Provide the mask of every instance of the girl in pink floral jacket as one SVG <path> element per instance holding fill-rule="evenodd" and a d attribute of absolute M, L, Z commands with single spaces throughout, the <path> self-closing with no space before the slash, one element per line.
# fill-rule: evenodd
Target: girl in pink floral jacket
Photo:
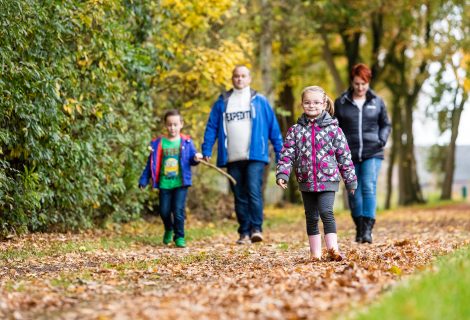
<path fill-rule="evenodd" d="M 326 245 L 330 258 L 337 261 L 343 258 L 338 249 L 335 219 L 333 213 L 333 208 L 335 193 L 338 189 L 341 175 L 348 191 L 353 194 L 357 186 L 357 179 L 346 138 L 333 115 L 334 111 L 334 104 L 322 88 L 317 86 L 309 86 L 302 91 L 302 105 L 304 112 L 297 122 L 288 130 L 277 166 L 276 179 L 278 185 L 285 189 L 292 169 L 298 181 L 304 204 L 311 257 L 314 261 L 321 259 L 321 237 L 318 226 L 319 217 L 323 221 Z"/>

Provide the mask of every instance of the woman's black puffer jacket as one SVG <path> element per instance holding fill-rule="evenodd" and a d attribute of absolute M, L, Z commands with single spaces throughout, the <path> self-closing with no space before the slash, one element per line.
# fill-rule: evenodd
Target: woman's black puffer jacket
<path fill-rule="evenodd" d="M 361 162 L 367 159 L 375 157 L 383 159 L 384 155 L 383 149 L 386 143 L 391 130 L 391 124 L 383 100 L 379 97 L 370 88 L 366 94 L 366 99 L 361 112 L 353 100 L 351 88 L 335 100 L 335 115 L 339 122 L 339 126 L 343 131 L 347 139 L 352 155 L 353 162 Z"/>

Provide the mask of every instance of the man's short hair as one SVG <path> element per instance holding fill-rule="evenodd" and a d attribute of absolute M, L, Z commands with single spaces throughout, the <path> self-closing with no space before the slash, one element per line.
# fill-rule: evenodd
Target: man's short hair
<path fill-rule="evenodd" d="M 246 65 L 240 64 L 241 65 L 236 65 L 232 71 L 232 75 L 238 68 L 246 68 L 248 71 L 248 73 L 251 77 L 251 71 Z"/>

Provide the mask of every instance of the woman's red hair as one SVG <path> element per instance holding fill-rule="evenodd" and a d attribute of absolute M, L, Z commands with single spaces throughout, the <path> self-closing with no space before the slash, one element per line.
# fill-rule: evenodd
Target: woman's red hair
<path fill-rule="evenodd" d="M 368 83 L 370 82 L 372 77 L 372 73 L 368 66 L 362 63 L 361 63 L 354 65 L 351 71 L 350 76 L 350 80 L 352 81 L 356 76 L 360 78 L 364 81 Z"/>

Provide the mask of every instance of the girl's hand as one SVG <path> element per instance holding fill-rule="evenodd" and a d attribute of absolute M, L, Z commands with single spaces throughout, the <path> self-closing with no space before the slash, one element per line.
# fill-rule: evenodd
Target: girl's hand
<path fill-rule="evenodd" d="M 200 153 L 196 153 L 194 157 L 194 161 L 199 162 L 199 160 L 203 158 L 203 155 Z"/>
<path fill-rule="evenodd" d="M 282 188 L 285 190 L 286 188 L 287 190 L 288 184 L 287 186 L 287 181 L 286 181 L 283 179 L 277 179 L 276 183 Z"/>

